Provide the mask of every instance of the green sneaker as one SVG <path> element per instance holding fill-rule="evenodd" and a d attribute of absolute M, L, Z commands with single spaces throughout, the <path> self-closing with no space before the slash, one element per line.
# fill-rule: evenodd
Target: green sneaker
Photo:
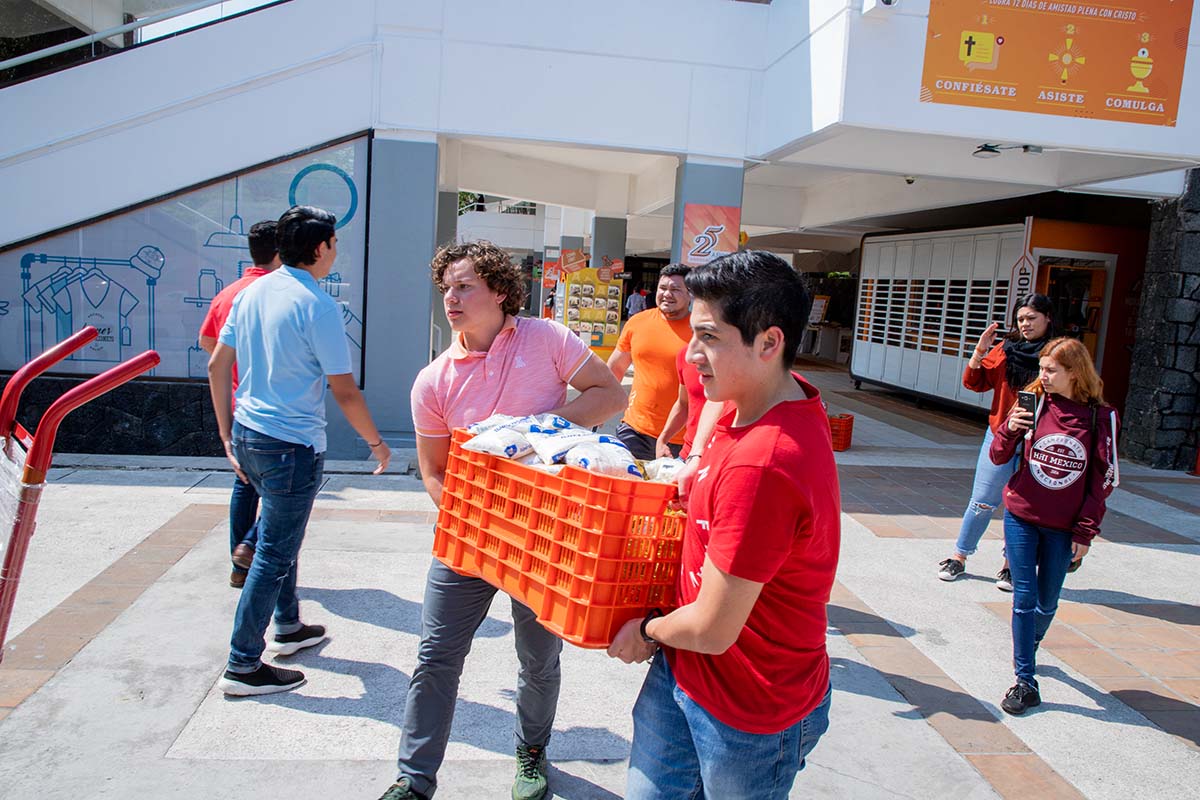
<path fill-rule="evenodd" d="M 406 777 L 401 777 L 383 795 L 379 800 L 426 800 L 423 796 L 416 793 L 411 787 L 410 780 Z"/>
<path fill-rule="evenodd" d="M 516 748 L 517 769 L 512 791 L 512 800 L 542 800 L 548 796 L 547 767 L 547 760 L 544 747 L 535 747 L 522 744 Z"/>

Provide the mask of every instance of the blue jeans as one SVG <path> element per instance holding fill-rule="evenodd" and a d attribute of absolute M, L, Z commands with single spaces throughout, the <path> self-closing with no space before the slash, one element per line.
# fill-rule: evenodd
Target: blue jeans
<path fill-rule="evenodd" d="M 437 786 L 436 775 L 442 763 L 451 728 L 461 673 L 475 633 L 485 618 L 497 589 L 479 578 L 460 576 L 435 558 L 428 573 L 422 609 L 422 633 L 418 654 L 418 661 L 408 688 L 398 758 L 398 774 L 409 778 L 415 791 L 432 798 Z M 549 741 L 556 712 L 561 680 L 559 660 L 563 641 L 546 630 L 528 607 L 512 599 L 511 606 L 519 667 L 516 696 L 515 743 L 544 747 Z"/>
<path fill-rule="evenodd" d="M 297 592 L 297 560 L 309 517 L 323 474 L 324 455 L 307 446 L 275 439 L 235 423 L 233 433 L 235 455 L 261 500 L 261 512 L 258 525 L 258 547 L 236 610 L 228 669 L 236 673 L 250 673 L 260 667 L 265 635 L 273 610 L 277 632 L 292 633 L 301 627 Z"/>
<path fill-rule="evenodd" d="M 678 687 L 665 656 L 659 651 L 651 664 L 633 711 L 634 732 L 625 797 L 629 800 L 692 800 L 696 798 L 719 798 L 723 800 L 786 800 L 797 773 L 805 767 L 805 758 L 828 728 L 831 689 L 827 689 L 823 701 L 802 720 L 776 734 L 744 733 L 717 720 Z"/>
<path fill-rule="evenodd" d="M 1037 687 L 1035 649 L 1047 632 L 1056 613 L 1058 600 L 1072 557 L 1072 535 L 1068 532 L 1039 526 L 1015 516 L 1006 510 L 1004 516 L 1005 540 L 1013 584 L 1013 603 L 1012 626 L 1014 671 L 1018 679 Z"/>
<path fill-rule="evenodd" d="M 971 498 L 963 517 L 955 547 L 956 554 L 966 557 L 974 554 L 995 510 L 1001 505 L 1003 489 L 1017 469 L 1020 462 L 1019 449 L 1010 461 L 1002 465 L 993 464 L 988 454 L 995 435 L 988 426 L 977 460 Z"/>
<path fill-rule="evenodd" d="M 231 554 L 236 546 L 244 543 L 256 548 L 258 538 L 257 523 L 259 495 L 252 484 L 243 482 L 235 474 L 230 503 L 230 550 Z M 246 575 L 247 570 L 233 565 L 233 572 Z"/>

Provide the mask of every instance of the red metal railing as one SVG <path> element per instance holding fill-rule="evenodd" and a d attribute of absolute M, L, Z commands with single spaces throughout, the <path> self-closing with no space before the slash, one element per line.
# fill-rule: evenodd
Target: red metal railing
<path fill-rule="evenodd" d="M 147 351 L 96 376 L 69 390 L 53 402 L 43 415 L 35 432 L 31 436 L 15 419 L 21 393 L 34 378 L 96 338 L 97 329 L 88 326 L 26 364 L 11 377 L 0 399 L 0 435 L 9 440 L 1 457 L 15 462 L 22 451 L 18 442 L 27 447 L 21 478 L 16 513 L 0 573 L 0 660 L 3 660 L 3 647 L 28 546 L 35 529 L 36 512 L 46 474 L 50 469 L 54 442 L 59 426 L 67 414 L 93 399 L 154 368 L 161 360 L 155 351 Z"/>

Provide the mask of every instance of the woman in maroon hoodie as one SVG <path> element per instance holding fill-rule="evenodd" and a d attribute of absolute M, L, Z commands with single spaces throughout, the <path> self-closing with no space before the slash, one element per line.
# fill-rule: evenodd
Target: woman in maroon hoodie
<path fill-rule="evenodd" d="M 1016 684 L 1007 693 L 1001 705 L 1006 712 L 1017 715 L 1041 702 L 1035 671 L 1035 652 L 1053 619 L 1066 573 L 1082 560 L 1099 528 L 1106 509 L 1105 500 L 1119 480 L 1117 456 L 1117 412 L 1102 399 L 1103 385 L 1082 342 L 1064 337 L 1050 341 L 1041 352 L 1039 378 L 1027 388 L 1039 396 L 1034 413 L 1014 405 L 991 446 L 990 457 L 995 464 L 1006 463 L 1021 446 L 1024 459 L 1004 490 L 1005 543 L 1013 582 L 1012 630 Z"/>

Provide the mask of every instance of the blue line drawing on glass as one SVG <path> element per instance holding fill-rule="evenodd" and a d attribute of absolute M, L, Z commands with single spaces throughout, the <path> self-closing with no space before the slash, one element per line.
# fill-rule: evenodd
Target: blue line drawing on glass
<path fill-rule="evenodd" d="M 343 215 L 339 215 L 335 228 L 339 229 L 345 226 L 355 215 L 358 203 L 358 193 L 354 182 L 349 174 L 337 166 L 326 163 L 317 163 L 308 166 L 299 171 L 293 179 L 289 188 L 288 199 L 290 207 L 298 204 L 298 189 L 304 178 L 316 172 L 325 171 L 331 172 L 340 177 L 345 183 L 349 191 L 349 201 L 348 208 Z"/>
<path fill-rule="evenodd" d="M 340 297 L 341 286 L 345 285 L 342 281 L 342 277 L 339 271 L 333 271 L 324 278 L 319 281 L 319 284 L 325 292 L 335 299 Z"/>
<path fill-rule="evenodd" d="M 0 301 L 0 317 L 7 316 L 9 310 L 10 302 L 6 300 L 4 301 Z"/>
<path fill-rule="evenodd" d="M 239 213 L 240 178 L 234 177 L 234 201 L 235 205 L 233 214 L 230 218 L 227 230 L 213 232 L 205 242 L 204 247 L 231 249 L 248 250 L 248 238 L 244 229 L 244 223 Z"/>
<path fill-rule="evenodd" d="M 355 315 L 348 302 L 339 302 L 346 331 L 347 338 L 354 347 L 361 352 L 362 330 L 362 320 Z"/>
<path fill-rule="evenodd" d="M 154 290 L 166 260 L 162 250 L 152 245 L 144 245 L 127 260 L 27 253 L 22 256 L 21 265 L 25 356 L 28 361 L 35 351 L 42 351 L 70 336 L 76 328 L 91 324 L 100 331 L 100 336 L 86 348 L 70 356 L 68 360 L 112 363 L 121 361 L 126 348 L 133 346 L 133 333 L 128 317 L 142 301 L 111 274 L 111 268 L 132 268 L 146 277 L 148 318 L 147 345 L 153 350 L 155 317 Z M 33 281 L 33 265 L 44 265 L 55 268 L 51 273 Z"/>
<path fill-rule="evenodd" d="M 201 348 L 197 343 L 188 348 L 187 354 L 188 358 L 187 362 L 188 374 L 188 378 L 203 378 L 207 379 L 208 374 L 207 369 L 210 356 L 208 352 Z"/>
<path fill-rule="evenodd" d="M 360 351 L 362 338 L 362 320 L 351 310 L 349 302 L 343 301 L 337 301 L 341 310 L 347 337 L 351 344 Z M 318 282 L 320 287 L 335 300 L 341 295 L 341 288 L 350 284 L 343 282 L 340 272 L 334 271 Z"/>
<path fill-rule="evenodd" d="M 237 272 L 236 279 L 241 279 L 244 275 L 245 270 L 253 265 L 253 260 L 239 260 L 237 266 Z"/>
<path fill-rule="evenodd" d="M 217 275 L 215 269 L 206 268 L 200 270 L 197 279 L 197 292 L 196 296 L 183 297 L 183 304 L 194 304 L 198 309 L 209 305 L 218 292 L 224 288 L 224 282 Z"/>

